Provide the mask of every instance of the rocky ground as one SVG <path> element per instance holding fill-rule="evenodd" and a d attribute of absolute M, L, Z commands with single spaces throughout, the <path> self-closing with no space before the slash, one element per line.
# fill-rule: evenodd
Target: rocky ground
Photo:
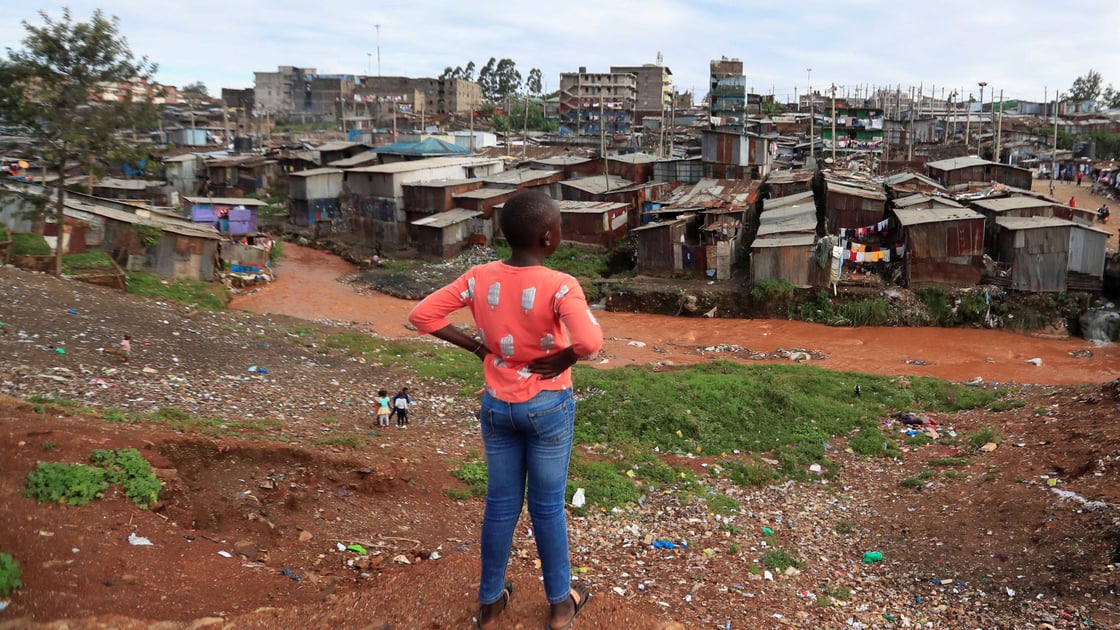
<path fill-rule="evenodd" d="M 369 332 L 361 323 L 302 320 L 237 312 L 209 313 L 0 267 L 0 488 L 0 548 L 22 562 L 24 587 L 4 599 L 0 627 L 279 627 L 301 623 L 316 627 L 464 628 L 474 616 L 481 499 L 450 499 L 445 491 L 464 487 L 449 471 L 480 456 L 471 399 L 457 396 L 458 384 L 424 380 L 324 344 L 328 331 Z M 1004 411 L 979 410 L 935 417 L 941 432 L 967 437 L 990 425 L 1004 437 L 993 451 L 935 444 L 907 449 L 900 459 L 870 459 L 848 452 L 843 436 L 828 444 L 837 475 L 758 489 L 709 480 L 704 471 L 725 461 L 723 457 L 664 456 L 699 473 L 705 485 L 693 494 L 644 486 L 641 504 L 614 513 L 596 512 L 570 521 L 575 575 L 591 585 L 595 597 L 576 625 L 586 628 L 881 628 L 904 627 L 975 628 L 1116 627 L 1119 623 L 1120 530 L 1117 526 L 1120 393 L 1114 381 L 1089 387 L 1019 387 Z M 143 512 L 118 495 L 81 508 L 39 504 L 22 496 L 22 479 L 37 461 L 81 462 L 93 448 L 138 447 L 153 463 L 166 487 L 158 509 Z M 517 591 L 502 627 L 538 627 L 547 616 L 527 518 L 519 529 L 510 574 Z M 410 383 L 419 404 L 408 429 L 373 429 L 369 404 L 378 387 L 392 388 Z M 740 508 L 729 516 L 714 515 L 703 498 L 709 491 L 734 497 Z M 134 336 L 134 356 L 127 364 L 107 352 L 126 333 Z M 763 571 L 776 549 L 788 553 L 800 566 Z M 151 539 L 153 546 L 130 546 L 130 533 Z M 60 398 L 76 404 L 47 406 L 40 397 Z M 882 552 L 882 562 L 863 562 L 870 550 Z M 344 548 L 357 542 L 370 553 L 364 556 Z"/>

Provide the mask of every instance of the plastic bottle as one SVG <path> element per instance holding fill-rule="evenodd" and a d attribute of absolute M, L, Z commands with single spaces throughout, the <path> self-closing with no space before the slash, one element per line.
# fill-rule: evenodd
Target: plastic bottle
<path fill-rule="evenodd" d="M 868 563 L 881 562 L 883 559 L 883 553 L 876 551 L 870 551 L 864 553 L 863 558 L 863 562 Z"/>

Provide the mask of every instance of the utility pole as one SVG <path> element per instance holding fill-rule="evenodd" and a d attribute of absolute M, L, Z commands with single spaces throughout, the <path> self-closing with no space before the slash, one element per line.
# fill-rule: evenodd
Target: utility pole
<path fill-rule="evenodd" d="M 377 76 L 381 78 L 381 62 L 379 38 L 380 28 L 380 24 L 375 24 L 376 36 L 377 65 Z"/>
<path fill-rule="evenodd" d="M 577 73 L 577 89 L 576 91 L 577 107 L 576 135 L 577 145 L 581 135 L 582 101 L 582 71 Z"/>
<path fill-rule="evenodd" d="M 475 151 L 474 118 L 475 104 L 472 96 L 468 103 L 470 107 L 469 118 L 469 123 L 470 139 L 469 146 L 472 153 Z"/>
<path fill-rule="evenodd" d="M 834 169 L 836 165 L 836 147 L 837 143 L 836 132 L 836 86 L 834 82 L 831 86 L 832 103 L 831 114 L 831 157 Z"/>
<path fill-rule="evenodd" d="M 814 121 L 813 120 L 813 96 L 811 86 L 811 74 L 812 68 L 807 68 L 807 94 L 809 98 L 810 109 L 809 128 L 810 157 L 814 157 L 815 151 L 814 147 L 813 132 Z"/>
<path fill-rule="evenodd" d="M 910 90 L 910 101 L 908 109 L 909 126 L 907 143 L 908 147 L 908 155 L 907 160 L 913 162 L 914 122 L 915 113 L 914 110 L 914 89 L 911 85 Z"/>
<path fill-rule="evenodd" d="M 1052 182 L 1057 174 L 1056 158 L 1057 152 L 1058 126 L 1058 109 L 1061 96 L 1059 91 L 1056 89 L 1055 93 L 1054 116 L 1053 152 L 1052 155 L 1052 166 L 1050 176 Z"/>
<path fill-rule="evenodd" d="M 966 114 L 966 119 L 965 148 L 968 149 L 970 142 L 970 134 L 971 112 L 971 107 L 973 100 L 972 95 L 970 92 L 967 103 Z"/>
<path fill-rule="evenodd" d="M 984 88 L 988 83 L 984 81 L 978 82 L 980 90 L 980 113 L 978 125 L 978 132 L 977 155 L 980 158 L 981 150 L 981 146 L 982 130 L 983 126 L 982 122 L 983 118 L 983 94 Z"/>
<path fill-rule="evenodd" d="M 995 159 L 997 163 L 1001 161 L 1002 126 L 1003 106 L 1003 88 L 1000 91 L 1000 108 L 996 136 Z"/>
<path fill-rule="evenodd" d="M 610 189 L 610 184 L 607 159 L 605 148 L 606 147 L 605 140 L 606 136 L 605 129 L 605 119 L 604 112 L 605 112 L 603 96 L 600 94 L 600 150 L 603 163 L 603 170 L 605 186 L 605 192 Z"/>

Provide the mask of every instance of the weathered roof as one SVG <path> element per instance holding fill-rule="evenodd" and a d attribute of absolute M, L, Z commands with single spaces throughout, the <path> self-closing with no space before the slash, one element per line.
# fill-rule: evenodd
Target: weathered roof
<path fill-rule="evenodd" d="M 889 186 L 896 186 L 910 182 L 917 181 L 939 189 L 944 189 L 939 183 L 932 179 L 919 173 L 909 172 L 903 172 L 888 176 L 884 179 L 884 183 Z"/>
<path fill-rule="evenodd" d="M 589 158 L 571 155 L 564 155 L 532 160 L 531 163 L 549 166 L 566 166 L 582 164 L 591 161 Z"/>
<path fill-rule="evenodd" d="M 338 174 L 343 174 L 343 169 L 326 167 L 317 168 L 289 173 L 289 177 L 311 177 Z"/>
<path fill-rule="evenodd" d="M 948 171 L 977 166 L 988 165 L 993 163 L 989 161 L 973 155 L 965 156 L 929 162 L 925 166 L 944 171 Z"/>
<path fill-rule="evenodd" d="M 752 243 L 750 248 L 754 249 L 794 246 L 811 246 L 815 241 L 815 234 L 802 234 L 786 234 L 778 236 L 770 236 L 763 238 L 756 238 Z"/>
<path fill-rule="evenodd" d="M 372 150 L 359 153 L 351 157 L 337 160 L 328 163 L 328 166 L 336 168 L 344 168 L 361 165 L 372 160 L 375 161 L 379 158 L 377 152 Z"/>
<path fill-rule="evenodd" d="M 813 199 L 814 195 L 810 190 L 805 192 L 799 193 L 782 197 L 766 199 L 763 202 L 763 212 L 774 209 L 786 206 L 797 205 L 808 203 L 815 203 Z"/>
<path fill-rule="evenodd" d="M 644 231 L 671 226 L 675 224 L 692 220 L 697 215 L 693 214 L 685 214 L 672 219 L 657 221 L 645 224 L 631 230 L 631 232 L 637 232 Z"/>
<path fill-rule="evenodd" d="M 894 208 L 908 208 L 912 206 L 928 203 L 940 206 L 952 208 L 963 208 L 964 206 L 953 200 L 943 197 L 933 197 L 921 194 L 914 194 L 893 201 Z"/>
<path fill-rule="evenodd" d="M 995 223 L 1000 227 L 1009 230 L 1019 230 L 1060 227 L 1073 227 L 1077 225 L 1071 221 L 1065 219 L 1050 217 L 1042 217 L 1035 216 L 1031 217 L 999 217 L 995 219 Z"/>
<path fill-rule="evenodd" d="M 394 155 L 411 156 L 434 156 L 467 155 L 473 154 L 470 149 L 438 138 L 430 137 L 418 142 L 398 142 L 374 148 L 374 152 Z"/>
<path fill-rule="evenodd" d="M 355 147 L 368 147 L 368 145 L 361 143 L 345 141 L 331 141 L 317 147 L 315 147 L 315 150 L 320 152 L 327 151 L 337 151 L 344 150 Z"/>
<path fill-rule="evenodd" d="M 878 190 L 872 190 L 868 188 L 845 185 L 834 181 L 827 182 L 827 192 L 830 194 L 835 193 L 839 194 L 856 196 L 869 199 L 880 200 L 886 200 L 886 196 L 885 192 Z"/>
<path fill-rule="evenodd" d="M 222 238 L 212 226 L 191 222 L 185 219 L 172 218 L 166 215 L 153 213 L 143 209 L 138 209 L 134 212 L 106 206 L 91 200 L 84 200 L 68 198 L 63 202 L 67 209 L 103 217 L 109 219 L 131 224 L 142 225 L 159 228 L 164 231 L 190 237 L 217 240 Z"/>
<path fill-rule="evenodd" d="M 445 228 L 482 215 L 482 212 L 460 208 L 455 208 L 447 211 L 427 216 L 411 222 L 412 225 L 436 228 Z"/>
<path fill-rule="evenodd" d="M 345 169 L 347 172 L 358 173 L 374 173 L 389 174 L 407 172 L 450 166 L 464 166 L 483 165 L 500 163 L 502 159 L 471 156 L 455 157 L 447 156 L 445 157 L 434 157 L 415 160 L 396 162 Z"/>
<path fill-rule="evenodd" d="M 1003 198 L 976 200 L 972 204 L 993 212 L 1004 212 L 1012 210 L 1028 208 L 1036 208 L 1053 207 L 1056 203 L 1046 200 L 1024 196 L 1016 196 Z"/>
<path fill-rule="evenodd" d="M 814 175 L 813 171 L 801 169 L 789 170 L 771 171 L 765 180 L 770 183 L 782 184 L 808 181 L 812 179 Z"/>
<path fill-rule="evenodd" d="M 429 180 L 406 183 L 402 184 L 403 187 L 416 187 L 439 188 L 444 188 L 482 181 L 478 179 L 458 178 L 447 178 L 449 179 Z"/>
<path fill-rule="evenodd" d="M 567 186 L 593 194 L 599 194 L 633 185 L 633 182 L 616 176 L 603 176 L 597 175 L 571 180 L 564 181 L 560 184 Z"/>
<path fill-rule="evenodd" d="M 758 236 L 794 232 L 815 232 L 817 226 L 816 207 L 811 202 L 798 205 L 787 205 L 774 209 L 766 210 L 759 215 L 759 221 Z"/>
<path fill-rule="evenodd" d="M 560 174 L 561 171 L 537 169 L 512 169 L 490 176 L 481 179 L 490 184 L 500 184 L 513 185 L 526 183 L 549 178 Z"/>
<path fill-rule="evenodd" d="M 226 205 L 240 205 L 248 207 L 255 207 L 268 205 L 267 202 L 258 199 L 250 198 L 203 197 L 184 197 L 183 199 L 189 203 L 195 204 Z"/>
<path fill-rule="evenodd" d="M 630 153 L 616 156 L 608 156 L 607 160 L 635 164 L 645 164 L 660 161 L 657 157 L 649 154 L 641 153 Z"/>
<path fill-rule="evenodd" d="M 164 158 L 163 162 L 185 162 L 199 160 L 203 157 L 193 153 L 186 154 L 170 157 Z"/>
<path fill-rule="evenodd" d="M 150 187 L 158 187 L 167 184 L 163 181 L 150 180 L 138 180 L 114 178 L 104 178 L 94 184 L 95 187 L 106 188 L 110 188 L 122 190 L 128 190 L 143 191 Z"/>
<path fill-rule="evenodd" d="M 693 209 L 740 211 L 755 201 L 760 184 L 757 180 L 721 179 L 702 179 L 690 188 L 675 196 L 666 209 L 670 210 Z"/>
<path fill-rule="evenodd" d="M 945 222 L 963 220 L 984 220 L 985 216 L 968 208 L 941 206 L 930 208 L 895 208 L 894 213 L 901 225 L 905 226 L 936 222 Z"/>
<path fill-rule="evenodd" d="M 515 189 L 505 188 L 495 188 L 483 187 L 477 189 L 456 193 L 451 196 L 455 199 L 463 198 L 482 199 L 489 199 L 506 195 L 511 195 L 517 192 Z"/>
<path fill-rule="evenodd" d="M 601 214 L 622 208 L 628 207 L 628 204 L 617 202 L 606 202 L 560 201 L 558 203 L 561 213 Z"/>

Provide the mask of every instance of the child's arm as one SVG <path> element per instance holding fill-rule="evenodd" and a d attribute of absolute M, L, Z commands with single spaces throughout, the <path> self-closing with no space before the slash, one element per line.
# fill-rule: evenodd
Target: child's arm
<path fill-rule="evenodd" d="M 447 315 L 468 305 L 470 297 L 469 280 L 472 272 L 468 272 L 453 282 L 432 293 L 414 307 L 408 318 L 420 333 L 432 335 L 473 353 L 481 359 L 485 358 L 488 351 L 482 342 L 465 334 L 447 319 Z"/>

